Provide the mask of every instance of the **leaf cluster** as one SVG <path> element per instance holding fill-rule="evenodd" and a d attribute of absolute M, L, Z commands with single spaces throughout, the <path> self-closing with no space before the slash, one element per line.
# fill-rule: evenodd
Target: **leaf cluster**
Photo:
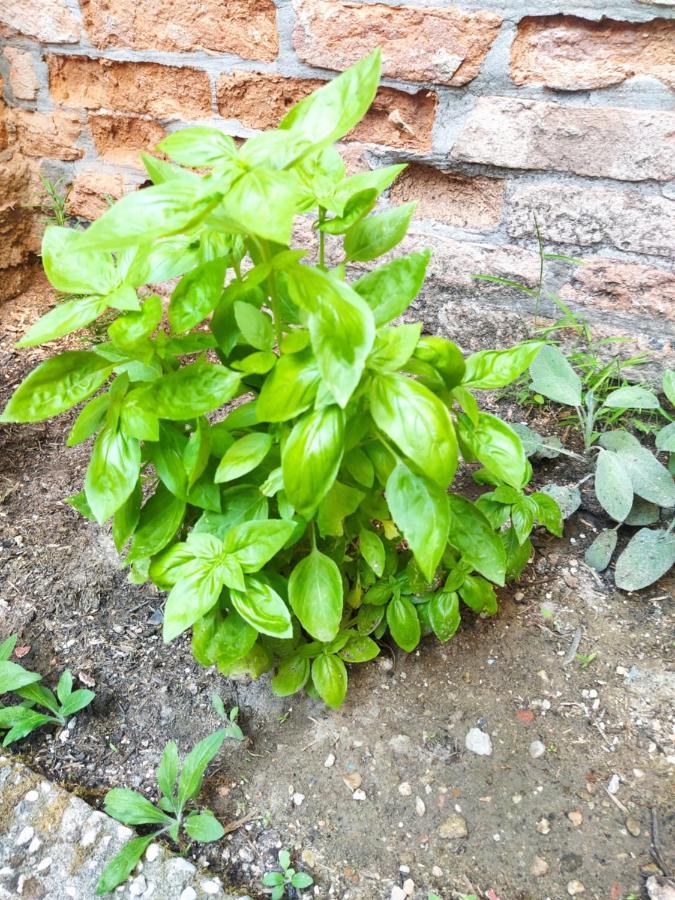
<path fill-rule="evenodd" d="M 17 635 L 12 635 L 0 645 L 0 696 L 10 692 L 23 699 L 20 704 L 0 708 L 0 731 L 6 731 L 3 742 L 5 747 L 31 733 L 42 725 L 53 724 L 64 727 L 72 716 L 90 704 L 96 695 L 88 689 L 73 690 L 73 679 L 70 670 L 65 670 L 61 676 L 56 687 L 56 693 L 40 683 L 42 676 L 10 660 L 17 641 Z"/>
<path fill-rule="evenodd" d="M 136 791 L 116 787 L 107 793 L 103 803 L 106 813 L 126 825 L 157 826 L 150 833 L 131 839 L 106 866 L 99 879 L 96 891 L 97 895 L 111 892 L 128 877 L 149 845 L 165 833 L 175 844 L 196 842 L 207 843 L 219 840 L 225 833 L 223 826 L 209 809 L 194 809 L 208 765 L 218 753 L 226 737 L 225 729 L 220 729 L 198 743 L 187 755 L 181 766 L 176 742 L 166 743 L 156 775 L 160 798 L 157 805 Z"/>
<path fill-rule="evenodd" d="M 41 253 L 52 286 L 71 295 L 35 324 L 19 345 L 30 346 L 62 337 L 114 310 L 106 335 L 87 350 L 68 350 L 44 362 L 18 387 L 1 417 L 4 422 L 37 422 L 84 403 L 67 438 L 70 446 L 94 439 L 83 491 L 69 502 L 99 524 L 112 520 L 113 537 L 136 582 L 150 580 L 168 592 L 163 629 L 166 642 L 191 629 L 194 654 L 202 665 L 217 665 L 223 674 L 274 672 L 273 689 L 284 696 L 305 687 L 333 707 L 342 703 L 347 686 L 347 665 L 372 659 L 386 631 L 403 650 L 412 650 L 427 629 L 446 640 L 459 627 L 459 602 L 485 616 L 497 610 L 494 589 L 525 566 L 531 550 L 528 534 L 536 521 L 559 530 L 553 502 L 524 490 L 532 472 L 519 437 L 508 424 L 480 409 L 473 392 L 503 387 L 526 371 L 543 346 L 535 340 L 508 350 L 465 354 L 449 339 L 422 335 L 420 323 L 394 324 L 422 288 L 429 257 L 425 250 L 374 262 L 401 243 L 414 206 L 376 207 L 377 200 L 404 167 L 392 166 L 349 176 L 334 145 L 366 112 L 378 86 L 380 59 L 377 51 L 292 108 L 277 128 L 249 138 L 238 149 L 228 135 L 201 125 L 171 134 L 158 146 L 172 161 L 143 157 L 153 186 L 122 198 L 83 233 L 55 227 L 46 230 Z M 480 466 L 478 477 L 496 490 L 478 505 L 448 491 L 460 460 Z M 315 265 L 291 241 L 295 218 L 313 212 L 319 251 Z M 153 286 L 177 278 L 166 308 Z M 350 282 L 347 266 L 363 263 L 370 269 Z M 328 266 L 326 248 L 330 241 L 336 265 Z"/>
<path fill-rule="evenodd" d="M 278 852 L 278 863 L 283 871 L 266 873 L 263 877 L 262 884 L 270 889 L 271 900 L 282 900 L 287 894 L 288 889 L 300 890 L 310 887 L 313 883 L 313 879 L 309 874 L 296 871 L 291 865 L 290 853 L 286 849 Z M 296 896 L 290 890 L 288 896 Z"/>

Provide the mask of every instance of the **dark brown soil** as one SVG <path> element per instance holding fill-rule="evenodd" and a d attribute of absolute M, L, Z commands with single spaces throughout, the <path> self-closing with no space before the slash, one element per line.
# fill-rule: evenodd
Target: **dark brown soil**
<path fill-rule="evenodd" d="M 563 898 L 583 884 L 583 897 L 610 900 L 639 896 L 646 875 L 675 866 L 668 789 L 673 760 L 672 719 L 673 676 L 667 670 L 667 653 L 672 644 L 672 578 L 634 596 L 614 590 L 610 573 L 600 577 L 583 564 L 583 551 L 603 523 L 590 503 L 568 522 L 564 539 L 537 536 L 535 560 L 519 584 L 501 593 L 501 614 L 488 621 L 467 618 L 458 635 L 445 646 L 427 638 L 416 653 L 385 652 L 378 660 L 352 670 L 348 700 L 338 713 L 304 697 L 275 699 L 265 676 L 258 682 L 228 680 L 195 664 L 186 638 L 164 647 L 161 638 L 162 596 L 153 587 L 128 584 L 107 530 L 82 519 L 63 500 L 81 488 L 89 448 L 64 448 L 69 416 L 32 426 L 0 426 L 0 638 L 18 630 L 27 668 L 40 670 L 51 684 L 66 665 L 86 684 L 95 683 L 96 701 L 65 734 L 38 734 L 13 748 L 33 767 L 98 803 L 106 789 L 116 784 L 154 791 L 153 772 L 165 741 L 176 739 L 184 752 L 219 724 L 209 696 L 218 691 L 227 706 L 239 705 L 246 743 L 228 743 L 208 779 L 204 798 L 224 822 L 251 818 L 210 851 L 204 860 L 235 887 L 261 898 L 260 880 L 282 846 L 292 849 L 298 865 L 313 874 L 321 897 L 390 898 L 393 886 L 412 878 L 417 899 L 434 890 L 446 900 L 469 893 L 504 900 Z M 2 403 L 43 351 L 14 352 L 11 343 L 50 301 L 43 284 L 0 309 Z M 572 483 L 585 473 L 560 460 L 539 467 L 536 480 Z M 476 726 L 491 735 L 492 756 L 478 756 L 465 747 L 466 734 Z M 454 814 L 466 821 L 466 837 L 444 838 L 443 823 Z M 569 651 L 579 639 L 578 653 L 593 657 L 586 667 Z M 533 759 L 530 744 L 542 741 L 545 754 Z M 366 799 L 353 799 L 355 785 Z"/>

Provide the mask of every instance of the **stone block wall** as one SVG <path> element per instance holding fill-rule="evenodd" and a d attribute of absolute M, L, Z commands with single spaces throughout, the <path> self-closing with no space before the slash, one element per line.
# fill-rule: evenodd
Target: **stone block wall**
<path fill-rule="evenodd" d="M 542 0 L 388 0 L 199 0 L 5 0 L 0 8 L 0 74 L 4 82 L 0 147 L 0 278 L 6 292 L 21 281 L 16 268 L 38 248 L 40 217 L 31 216 L 38 172 L 69 185 L 67 207 L 70 214 L 92 219 L 105 210 L 108 200 L 145 182 L 137 154 L 152 147 L 166 133 L 189 123 L 210 123 L 240 137 L 275 124 L 290 104 L 379 44 L 384 51 L 383 83 L 371 111 L 344 143 L 352 166 L 405 161 L 412 163 L 391 191 L 391 200 L 419 199 L 410 245 L 431 244 L 436 251 L 431 280 L 420 307 L 429 325 L 452 334 L 455 322 L 472 314 L 479 330 L 512 340 L 531 315 L 531 302 L 521 294 L 471 278 L 478 271 L 535 284 L 538 278 L 537 223 L 548 252 L 583 257 L 583 267 L 551 261 L 546 285 L 605 329 L 640 334 L 645 346 L 667 353 L 675 314 L 675 0 L 577 0 L 555 8 Z"/>

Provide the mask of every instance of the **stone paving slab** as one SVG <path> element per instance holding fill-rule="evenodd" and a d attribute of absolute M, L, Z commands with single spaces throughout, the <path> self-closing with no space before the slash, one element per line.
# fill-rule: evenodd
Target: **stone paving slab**
<path fill-rule="evenodd" d="M 31 900 L 93 900 L 98 877 L 106 864 L 133 834 L 131 830 L 9 757 L 0 756 L 0 900 L 21 897 Z M 138 868 L 127 882 L 109 896 L 123 898 L 154 898 L 158 900 L 197 900 L 201 898 L 220 900 L 248 900 L 226 893 L 219 879 L 199 870 L 190 862 L 174 855 L 159 844 L 150 844 Z"/>

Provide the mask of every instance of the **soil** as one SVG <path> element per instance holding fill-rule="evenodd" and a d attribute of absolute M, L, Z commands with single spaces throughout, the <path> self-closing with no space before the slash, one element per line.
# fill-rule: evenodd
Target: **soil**
<path fill-rule="evenodd" d="M 256 682 L 228 680 L 194 662 L 187 638 L 165 646 L 161 639 L 162 596 L 153 586 L 129 584 L 108 531 L 80 517 L 63 499 L 81 489 L 89 447 L 64 448 L 71 415 L 53 421 L 27 426 L 0 426 L 0 638 L 18 631 L 23 663 L 53 683 L 66 665 L 97 694 L 94 703 L 63 734 L 40 732 L 13 748 L 29 765 L 98 805 L 110 786 L 135 787 L 154 795 L 154 771 L 165 741 L 176 739 L 183 752 L 220 724 L 209 697 L 219 692 L 227 708 L 238 704 L 245 743 L 228 742 L 209 774 L 202 800 L 236 829 L 199 859 L 238 890 L 262 898 L 261 874 L 274 868 L 279 847 L 291 848 L 297 866 L 313 874 L 319 897 L 389 898 L 396 884 L 422 899 L 433 890 L 446 900 L 472 893 L 490 900 L 536 900 L 574 895 L 609 900 L 641 896 L 646 876 L 675 868 L 672 807 L 668 791 L 674 758 L 672 706 L 674 679 L 666 664 L 672 641 L 672 577 L 634 596 L 615 590 L 610 573 L 600 576 L 585 566 L 582 552 L 605 523 L 589 500 L 567 524 L 563 540 L 537 533 L 534 560 L 519 583 L 501 592 L 501 612 L 489 621 L 466 617 L 459 633 L 445 646 L 429 638 L 410 656 L 393 649 L 351 671 L 348 699 L 337 713 L 303 696 L 276 699 L 265 676 Z M 2 306 L 1 402 L 45 353 L 42 349 L 16 352 L 11 344 L 50 303 L 50 293 L 40 281 L 26 294 Z M 560 460 L 537 465 L 536 482 L 573 483 L 585 473 Z M 466 748 L 467 733 L 476 728 L 490 736 L 492 755 L 478 755 Z M 522 420 L 521 411 L 502 408 L 502 414 Z"/>

